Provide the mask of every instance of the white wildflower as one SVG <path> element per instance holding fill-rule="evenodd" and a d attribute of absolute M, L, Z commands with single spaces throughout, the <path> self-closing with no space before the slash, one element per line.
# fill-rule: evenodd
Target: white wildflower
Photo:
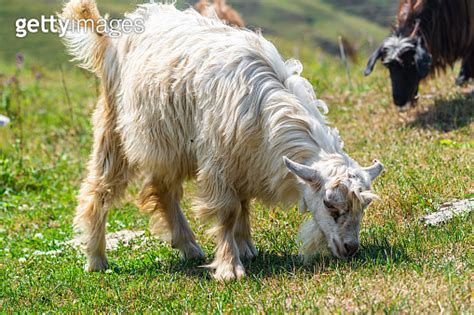
<path fill-rule="evenodd" d="M 5 126 L 9 124 L 11 120 L 7 117 L 2 115 L 0 115 L 0 126 Z"/>

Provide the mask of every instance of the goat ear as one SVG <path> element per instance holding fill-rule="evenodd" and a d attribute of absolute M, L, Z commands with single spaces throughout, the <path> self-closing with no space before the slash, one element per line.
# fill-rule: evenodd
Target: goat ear
<path fill-rule="evenodd" d="M 382 44 L 373 52 L 368 61 L 366 68 L 364 72 L 364 75 L 367 76 L 371 74 L 377 61 L 382 57 L 383 51 L 383 44 Z"/>
<path fill-rule="evenodd" d="M 362 169 L 369 174 L 371 181 L 372 181 L 381 174 L 384 168 L 383 164 L 376 160 L 374 160 L 374 164 L 372 166 Z"/>
<path fill-rule="evenodd" d="M 314 189 L 318 191 L 322 188 L 324 181 L 318 171 L 312 168 L 302 164 L 300 164 L 291 160 L 285 156 L 283 159 L 285 164 L 289 171 L 308 184 Z"/>
<path fill-rule="evenodd" d="M 428 53 L 421 37 L 417 39 L 417 43 L 415 55 L 415 63 L 417 71 L 419 75 L 422 79 L 426 77 L 427 77 L 431 70 L 432 62 L 432 55 Z"/>
<path fill-rule="evenodd" d="M 379 196 L 375 194 L 370 191 L 364 191 L 366 192 L 361 192 L 360 195 L 362 199 L 363 205 L 365 206 L 369 206 L 372 201 L 376 200 L 380 200 L 380 198 Z"/>

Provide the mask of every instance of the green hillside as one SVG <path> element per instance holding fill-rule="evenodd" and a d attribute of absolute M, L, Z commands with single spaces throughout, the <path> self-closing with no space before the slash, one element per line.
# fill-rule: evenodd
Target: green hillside
<path fill-rule="evenodd" d="M 390 26 L 393 22 L 396 10 L 398 5 L 398 1 L 376 0 L 324 0 L 324 2 L 332 5 L 343 11 L 366 18 L 385 27 Z"/>
<path fill-rule="evenodd" d="M 367 47 L 384 37 L 389 29 L 372 21 L 372 17 L 367 15 L 361 8 L 370 8 L 375 7 L 371 3 L 377 0 L 364 0 L 365 4 L 347 7 L 338 2 L 323 0 L 235 0 L 229 2 L 240 11 L 251 28 L 261 28 L 265 35 L 278 37 L 280 42 L 285 42 L 287 47 L 293 47 L 314 49 L 319 48 L 331 53 L 337 54 L 337 36 L 342 34 L 358 47 Z M 61 9 L 62 0 L 18 0 L 2 4 L 0 8 L 0 38 L 2 45 L 0 52 L 0 58 L 8 62 L 13 61 L 16 53 L 21 52 L 25 54 L 27 62 L 54 67 L 67 62 L 68 58 L 57 36 L 53 34 L 30 34 L 25 38 L 15 38 L 15 20 L 21 17 L 29 18 L 44 15 L 49 16 Z M 103 13 L 107 12 L 114 16 L 120 16 L 124 12 L 132 10 L 140 0 L 99 0 L 99 7 Z M 178 0 L 177 5 L 182 8 L 188 7 L 197 1 Z M 385 4 L 389 0 L 383 0 Z"/>
<path fill-rule="evenodd" d="M 365 5 L 351 7 L 354 11 L 344 10 L 342 5 L 331 3 L 334 1 L 312 0 L 261 0 L 249 1 L 241 0 L 235 2 L 234 6 L 240 11 L 250 26 L 261 27 L 265 33 L 281 36 L 298 44 L 325 48 L 330 52 L 337 52 L 337 37 L 341 34 L 357 46 L 362 46 L 366 43 L 381 40 L 387 33 L 389 29 L 372 21 L 374 17 L 362 15 L 361 7 L 372 7 L 369 3 L 374 0 L 365 0 Z M 383 19 L 390 19 L 386 15 Z"/>

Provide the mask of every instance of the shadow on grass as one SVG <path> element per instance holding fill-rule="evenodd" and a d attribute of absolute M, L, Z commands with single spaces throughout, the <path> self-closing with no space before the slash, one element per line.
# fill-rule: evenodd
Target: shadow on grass
<path fill-rule="evenodd" d="M 402 246 L 398 245 L 391 245 L 387 240 L 382 240 L 366 245 L 362 245 L 361 249 L 355 257 L 354 260 L 355 263 L 372 263 L 375 265 L 396 265 L 408 263 L 412 261 L 406 251 Z M 351 266 L 356 270 L 357 266 Z"/>
<path fill-rule="evenodd" d="M 302 273 L 312 274 L 335 270 L 348 267 L 354 270 L 361 268 L 369 264 L 372 266 L 383 266 L 405 264 L 411 261 L 404 248 L 396 245 L 392 247 L 388 242 L 378 243 L 374 243 L 363 245 L 355 257 L 348 260 L 342 260 L 329 255 L 318 255 L 314 258 L 308 264 L 304 264 L 301 256 L 292 254 L 260 253 L 258 257 L 253 261 L 244 263 L 248 274 L 260 278 L 270 277 L 276 275 Z"/>
<path fill-rule="evenodd" d="M 131 275 L 143 275 L 147 274 L 151 275 L 168 274 L 182 275 L 188 277 L 206 279 L 212 279 L 212 273 L 208 268 L 202 267 L 208 263 L 208 261 L 202 260 L 183 260 L 177 255 L 173 255 L 172 257 L 162 258 L 158 262 L 151 260 L 141 263 L 138 265 L 132 263 L 121 266 L 113 265 L 112 268 L 116 274 Z"/>
<path fill-rule="evenodd" d="M 410 123 L 411 126 L 424 128 L 427 129 L 435 129 L 447 132 L 452 131 L 467 126 L 473 121 L 474 113 L 474 98 L 470 96 L 463 96 L 461 95 L 453 99 L 448 100 L 436 99 L 434 105 L 430 107 L 425 111 L 418 112 L 413 122 Z"/>
<path fill-rule="evenodd" d="M 403 247 L 396 245 L 391 245 L 386 241 L 378 241 L 375 243 L 370 243 L 362 246 L 359 252 L 351 259 L 347 260 L 343 260 L 330 256 L 317 255 L 309 264 L 304 264 L 301 256 L 290 253 L 278 253 L 261 251 L 257 257 L 251 261 L 243 261 L 248 276 L 258 278 L 265 278 L 277 275 L 284 275 L 302 273 L 310 275 L 348 267 L 351 269 L 356 270 L 365 266 L 377 267 L 390 266 L 409 263 L 411 260 Z M 202 266 L 210 261 L 211 257 L 206 261 L 184 261 L 175 257 L 167 261 L 163 258 L 161 263 L 156 263 L 151 261 L 138 266 L 133 266 L 122 268 L 114 268 L 116 273 L 123 274 L 166 273 L 170 274 L 180 274 L 184 276 L 203 279 L 212 279 L 212 271 Z"/>

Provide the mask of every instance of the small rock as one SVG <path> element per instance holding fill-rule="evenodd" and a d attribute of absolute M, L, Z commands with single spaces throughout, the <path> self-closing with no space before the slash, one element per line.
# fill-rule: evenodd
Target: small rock
<path fill-rule="evenodd" d="M 472 199 L 460 200 L 446 203 L 440 206 L 439 210 L 436 212 L 428 215 L 420 219 L 423 222 L 427 225 L 436 226 L 445 223 L 451 219 L 455 216 L 458 216 L 464 214 L 470 213 L 474 208 L 474 198 L 470 198 Z"/>
<path fill-rule="evenodd" d="M 106 234 L 106 246 L 107 250 L 113 251 L 118 249 L 119 245 L 126 246 L 130 246 L 130 241 L 139 238 L 146 240 L 145 233 L 144 231 L 138 231 L 123 230 L 116 232 Z M 74 247 L 80 247 L 81 244 L 79 239 L 74 239 L 65 243 Z"/>
<path fill-rule="evenodd" d="M 44 251 L 42 251 L 37 250 L 31 255 L 36 256 L 54 256 L 63 252 L 61 249 L 56 250 Z"/>
<path fill-rule="evenodd" d="M 0 116 L 0 126 L 5 126 L 9 124 L 10 123 L 10 119 L 8 117 L 1 115 Z"/>

